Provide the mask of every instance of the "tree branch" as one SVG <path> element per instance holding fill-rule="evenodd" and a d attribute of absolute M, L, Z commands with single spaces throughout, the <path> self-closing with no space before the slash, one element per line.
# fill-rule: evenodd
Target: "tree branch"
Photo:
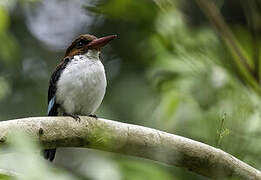
<path fill-rule="evenodd" d="M 10 133 L 20 130 L 32 137 L 36 141 L 40 141 L 45 148 L 64 147 L 82 147 L 91 148 L 145 158 L 184 168 L 204 176 L 213 178 L 222 177 L 235 177 L 241 179 L 261 179 L 261 172 L 248 165 L 229 154 L 221 150 L 199 142 L 186 138 L 153 129 L 140 126 L 127 124 L 104 119 L 98 119 L 87 117 L 81 117 L 81 121 L 77 122 L 73 119 L 69 117 L 34 117 L 0 122 L 0 145 L 8 143 Z"/>

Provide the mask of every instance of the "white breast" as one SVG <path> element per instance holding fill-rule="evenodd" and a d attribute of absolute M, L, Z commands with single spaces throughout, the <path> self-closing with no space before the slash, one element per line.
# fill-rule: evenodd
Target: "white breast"
<path fill-rule="evenodd" d="M 100 62 L 99 57 L 98 51 L 93 50 L 89 50 L 87 54 L 85 55 L 74 56 L 72 60 L 68 64 L 64 70 L 61 74 L 60 78 L 57 84 L 56 98 L 56 102 L 60 105 L 63 111 L 67 113 L 81 115 L 89 115 L 94 113 L 100 105 L 104 96 L 106 88 L 106 80 L 104 68 L 103 64 Z"/>

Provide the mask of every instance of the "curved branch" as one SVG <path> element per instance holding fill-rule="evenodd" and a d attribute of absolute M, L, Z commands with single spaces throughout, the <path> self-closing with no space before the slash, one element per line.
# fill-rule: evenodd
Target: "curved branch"
<path fill-rule="evenodd" d="M 261 172 L 248 165 L 229 154 L 221 150 L 199 142 L 186 138 L 149 128 L 103 119 L 98 119 L 87 117 L 81 117 L 81 121 L 77 122 L 73 119 L 69 117 L 34 117 L 0 122 L 0 144 L 7 144 L 9 139 L 8 135 L 17 130 L 21 130 L 32 137 L 37 141 L 41 142 L 45 148 L 64 147 L 82 147 L 91 148 L 113 152 L 145 158 L 184 168 L 207 177 L 215 178 L 220 177 L 235 177 L 241 179 L 261 179 Z"/>

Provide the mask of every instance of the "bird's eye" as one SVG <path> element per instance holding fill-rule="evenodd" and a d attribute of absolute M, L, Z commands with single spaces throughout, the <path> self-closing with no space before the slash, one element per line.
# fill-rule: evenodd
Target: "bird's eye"
<path fill-rule="evenodd" d="M 81 40 L 77 43 L 77 47 L 80 48 L 84 45 L 84 44 L 83 40 Z"/>
<path fill-rule="evenodd" d="M 91 42 L 91 40 L 81 39 L 82 40 L 78 41 L 77 45 L 76 43 L 77 48 L 81 48 L 85 45 L 86 45 Z"/>

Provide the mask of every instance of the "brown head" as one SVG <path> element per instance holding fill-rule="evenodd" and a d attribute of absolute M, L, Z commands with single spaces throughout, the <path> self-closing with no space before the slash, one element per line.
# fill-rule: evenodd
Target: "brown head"
<path fill-rule="evenodd" d="M 65 54 L 65 58 L 67 56 L 71 57 L 75 55 L 80 55 L 84 54 L 88 52 L 88 50 L 93 49 L 99 50 L 109 42 L 118 36 L 114 35 L 113 35 L 102 37 L 103 38 L 98 38 L 92 35 L 87 34 L 83 34 L 76 38 L 72 43 L 67 49 Z"/>

